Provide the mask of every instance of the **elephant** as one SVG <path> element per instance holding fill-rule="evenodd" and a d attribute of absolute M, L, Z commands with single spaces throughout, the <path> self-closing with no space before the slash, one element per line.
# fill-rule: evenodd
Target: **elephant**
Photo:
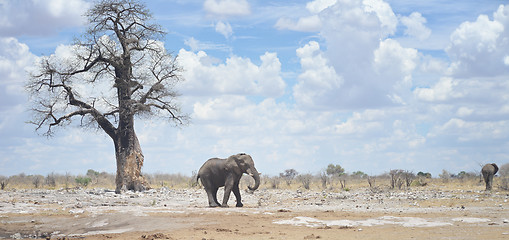
<path fill-rule="evenodd" d="M 487 164 L 483 167 L 481 171 L 485 182 L 486 184 L 486 190 L 491 190 L 492 188 L 493 180 L 493 176 L 497 173 L 499 169 L 497 165 L 494 163 L 490 163 L 492 164 Z"/>
<path fill-rule="evenodd" d="M 246 173 L 254 178 L 255 182 L 254 186 L 248 186 L 249 190 L 253 191 L 259 188 L 260 182 L 260 174 L 254 166 L 254 162 L 250 155 L 243 153 L 241 153 L 231 156 L 226 159 L 212 158 L 206 161 L 199 170 L 196 179 L 197 182 L 199 178 L 207 194 L 210 207 L 228 207 L 227 203 L 232 190 L 236 198 L 236 207 L 242 207 L 241 197 L 239 187 L 239 182 L 243 174 Z M 221 205 L 217 199 L 217 195 L 218 187 L 225 187 L 223 201 Z"/>

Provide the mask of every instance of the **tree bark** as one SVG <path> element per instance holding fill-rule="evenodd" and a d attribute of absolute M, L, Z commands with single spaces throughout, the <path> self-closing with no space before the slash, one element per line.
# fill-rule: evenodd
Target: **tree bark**
<path fill-rule="evenodd" d="M 139 191 L 143 191 L 149 186 L 141 174 L 141 170 L 144 161 L 144 157 L 137 137 L 134 128 L 134 115 L 135 111 L 131 97 L 132 93 L 129 85 L 130 75 L 130 67 L 124 67 L 130 63 L 129 57 L 127 56 L 125 61 L 126 63 L 122 69 L 115 68 L 116 78 L 116 84 L 119 107 L 119 121 L 116 139 L 114 139 L 117 165 L 116 188 L 115 193 L 121 193 L 128 190 Z"/>
<path fill-rule="evenodd" d="M 132 131 L 131 140 L 128 147 L 122 147 L 116 140 L 115 145 L 115 149 L 117 165 L 116 184 L 116 189 L 115 191 L 117 194 L 125 192 L 129 190 L 138 191 L 142 191 L 148 188 L 148 184 L 144 178 L 141 173 L 141 169 L 143 165 L 144 161 L 144 157 L 136 134 Z"/>

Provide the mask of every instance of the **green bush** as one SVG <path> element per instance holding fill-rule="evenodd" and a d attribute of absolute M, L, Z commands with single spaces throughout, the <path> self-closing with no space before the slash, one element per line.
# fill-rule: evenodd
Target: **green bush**
<path fill-rule="evenodd" d="M 86 187 L 91 181 L 91 178 L 89 177 L 78 177 L 75 179 L 75 183 L 76 182 L 78 186 Z"/>

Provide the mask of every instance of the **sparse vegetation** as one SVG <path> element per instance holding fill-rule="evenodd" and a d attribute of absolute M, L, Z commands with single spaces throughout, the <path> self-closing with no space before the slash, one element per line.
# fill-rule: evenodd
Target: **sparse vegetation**
<path fill-rule="evenodd" d="M 310 185 L 313 178 L 314 177 L 310 174 L 302 174 L 297 176 L 298 181 L 301 182 L 303 187 L 308 190 L 310 189 Z"/>
<path fill-rule="evenodd" d="M 39 175 L 34 175 L 36 176 L 32 176 L 32 183 L 33 185 L 36 189 L 40 187 L 42 183 L 42 181 L 44 178 L 43 176 Z"/>
<path fill-rule="evenodd" d="M 0 176 L 0 190 L 4 190 L 8 183 L 9 179 L 4 176 Z"/>
<path fill-rule="evenodd" d="M 509 191 L 509 163 L 507 163 L 505 164 L 500 166 L 498 175 L 499 174 L 501 179 L 501 183 L 498 187 L 502 190 Z"/>
<path fill-rule="evenodd" d="M 280 172 L 280 177 L 283 178 L 286 182 L 288 186 L 291 185 L 291 184 L 293 180 L 298 174 L 298 172 L 294 169 L 288 169 L 281 173 Z"/>
<path fill-rule="evenodd" d="M 323 188 L 325 189 L 327 186 L 328 181 L 329 183 L 329 178 L 326 172 L 327 171 L 321 171 L 320 174 L 319 174 L 322 185 L 322 189 Z"/>
<path fill-rule="evenodd" d="M 50 187 L 54 188 L 56 185 L 56 178 L 54 173 L 50 173 L 50 175 L 49 173 L 45 179 L 45 184 Z"/>
<path fill-rule="evenodd" d="M 349 191 L 360 188 L 367 188 L 375 192 L 384 191 L 405 190 L 430 186 L 448 189 L 483 189 L 483 182 L 479 181 L 479 173 L 462 171 L 456 174 L 452 174 L 445 170 L 436 178 L 432 178 L 430 173 L 420 171 L 416 175 L 412 171 L 397 169 L 378 175 L 368 175 L 361 171 L 346 172 L 341 166 L 329 164 L 328 171 L 326 167 L 317 174 L 300 174 L 294 169 L 288 169 L 276 176 L 261 175 L 261 189 L 301 189 L 306 190 Z M 98 188 L 115 189 L 115 177 L 114 173 L 101 172 L 90 169 L 82 175 L 51 173 L 45 176 L 39 175 L 27 175 L 23 173 L 7 177 L 0 176 L 0 188 L 5 189 L 9 188 L 22 189 L 36 188 L 57 189 L 69 189 L 77 187 L 84 188 Z M 157 173 L 153 174 L 143 174 L 152 188 L 159 188 L 164 187 L 176 189 L 191 188 L 202 188 L 201 184 L 196 182 L 196 173 L 192 172 L 191 176 L 180 174 Z M 505 164 L 500 167 L 500 171 L 494 180 L 494 185 L 501 191 L 509 191 L 509 164 Z M 252 179 L 246 175 L 241 180 L 240 186 L 243 190 L 252 183 Z"/>
<path fill-rule="evenodd" d="M 91 178 L 87 177 L 78 177 L 74 179 L 76 180 L 75 181 L 78 186 L 84 187 L 88 186 L 91 181 Z"/>
<path fill-rule="evenodd" d="M 448 171 L 444 169 L 440 175 L 439 173 L 440 180 L 441 178 L 444 183 L 445 183 L 449 182 L 450 178 L 451 180 L 452 174 L 448 172 Z"/>

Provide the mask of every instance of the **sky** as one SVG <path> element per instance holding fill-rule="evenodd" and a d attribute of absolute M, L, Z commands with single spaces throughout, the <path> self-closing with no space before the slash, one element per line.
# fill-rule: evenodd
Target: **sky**
<path fill-rule="evenodd" d="M 189 175 L 211 157 L 226 157 L 243 151 L 251 155 L 259 172 L 268 175 L 277 175 L 287 169 L 294 169 L 301 173 L 319 174 L 329 164 L 339 164 L 348 172 L 362 171 L 374 176 L 395 169 L 429 172 L 436 176 L 444 170 L 454 173 L 462 171 L 478 172 L 483 164 L 492 162 L 502 165 L 509 162 L 509 1 L 493 0 L 480 1 L 336 0 L 292 1 L 238 0 L 155 0 L 145 3 L 156 21 L 167 33 L 163 41 L 166 49 L 178 58 L 184 80 L 177 86 L 181 108 L 192 118 L 189 125 L 177 127 L 171 122 L 161 118 L 137 119 L 135 126 L 145 158 L 143 172 L 148 173 L 178 173 Z M 93 2 L 81 0 L 0 0 L 0 175 L 64 173 L 83 174 L 89 169 L 114 173 L 116 169 L 113 142 L 103 131 L 92 128 L 79 128 L 76 123 L 58 129 L 53 137 L 47 138 L 31 124 L 29 96 L 24 87 L 35 64 L 41 57 L 65 54 L 75 39 L 83 36 L 88 25 L 83 15 Z"/>

